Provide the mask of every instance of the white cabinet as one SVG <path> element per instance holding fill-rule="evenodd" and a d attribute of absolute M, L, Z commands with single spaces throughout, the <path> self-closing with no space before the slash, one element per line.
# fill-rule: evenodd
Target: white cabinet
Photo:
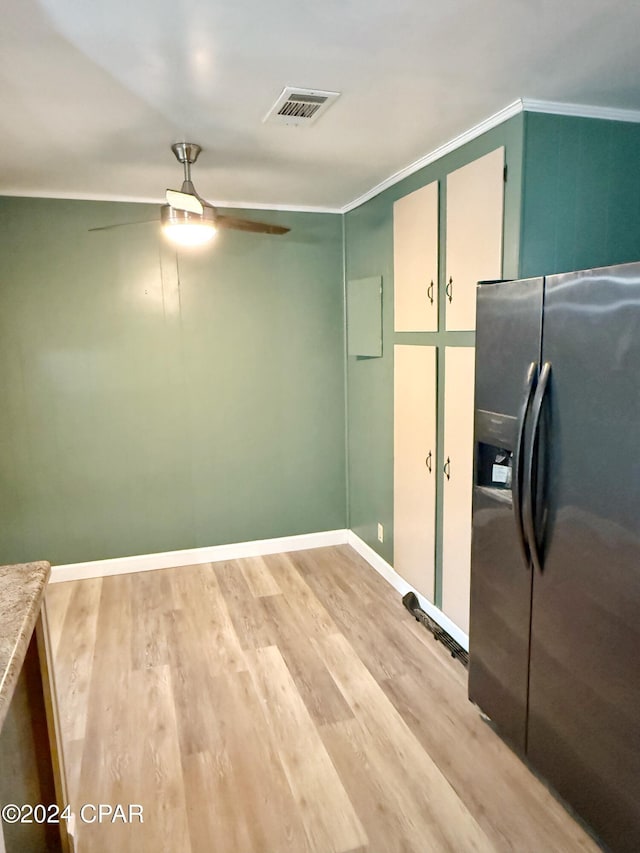
<path fill-rule="evenodd" d="M 500 279 L 502 272 L 503 203 L 504 193 L 504 148 L 501 147 L 449 174 L 446 180 L 446 243 L 445 284 L 446 330 L 475 330 L 476 285 L 479 280 Z"/>
<path fill-rule="evenodd" d="M 436 348 L 432 346 L 396 345 L 394 349 L 394 569 L 430 602 L 434 600 L 435 560 L 436 442 Z"/>
<path fill-rule="evenodd" d="M 436 331 L 438 327 L 438 182 L 436 181 L 396 201 L 393 210 L 394 256 L 394 323 L 396 331 Z"/>
<path fill-rule="evenodd" d="M 425 346 L 401 344 L 396 337 L 394 377 L 394 569 L 431 603 L 437 601 L 441 610 L 463 633 L 468 635 L 473 461 L 474 382 L 474 347 L 459 345 L 463 341 L 473 344 L 473 336 L 447 333 L 475 331 L 476 283 L 481 280 L 502 278 L 502 263 L 505 149 L 501 147 L 444 176 L 446 209 L 439 211 L 439 184 L 437 180 L 395 202 L 393 209 L 395 332 L 440 332 L 424 337 Z M 445 291 L 440 294 L 445 320 L 444 328 L 438 326 L 438 257 L 446 269 L 439 271 Z M 438 245 L 438 233 L 444 234 L 445 245 Z M 436 466 L 436 459 L 445 461 L 445 470 Z"/>
<path fill-rule="evenodd" d="M 470 554 L 471 550 L 473 454 L 474 391 L 475 351 L 474 347 L 445 347 L 444 452 L 442 570 L 442 611 L 466 634 L 469 629 Z"/>

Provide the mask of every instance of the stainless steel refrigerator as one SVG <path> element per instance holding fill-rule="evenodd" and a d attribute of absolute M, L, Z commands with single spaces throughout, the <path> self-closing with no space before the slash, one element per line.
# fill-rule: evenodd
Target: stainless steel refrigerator
<path fill-rule="evenodd" d="M 493 721 L 497 729 L 563 797 L 613 851 L 640 852 L 640 263 L 513 282 L 480 283 L 477 300 L 475 447 L 470 632 L 469 698 Z"/>

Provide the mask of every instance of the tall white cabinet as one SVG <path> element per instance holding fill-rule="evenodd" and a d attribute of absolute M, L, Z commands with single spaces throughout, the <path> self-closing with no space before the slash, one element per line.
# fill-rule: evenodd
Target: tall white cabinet
<path fill-rule="evenodd" d="M 394 351 L 394 566 L 397 572 L 430 601 L 434 602 L 435 560 L 436 464 L 436 403 L 437 399 L 436 348 L 429 346 L 395 345 Z"/>
<path fill-rule="evenodd" d="M 442 537 L 442 610 L 464 633 L 468 633 L 470 576 L 472 490 L 473 470 L 473 435 L 475 347 L 445 347 L 444 442 Z"/>
<path fill-rule="evenodd" d="M 446 212 L 439 210 L 439 182 L 433 182 L 394 203 L 394 288 L 395 332 L 425 332 L 424 339 L 403 344 L 402 335 L 396 335 L 394 351 L 394 569 L 428 600 L 437 604 L 463 635 L 468 634 L 469 608 L 473 444 L 475 292 L 477 280 L 502 278 L 504 167 L 505 152 L 502 146 L 445 176 Z M 444 215 L 445 246 L 438 245 L 440 216 Z M 445 262 L 438 293 L 438 256 Z"/>

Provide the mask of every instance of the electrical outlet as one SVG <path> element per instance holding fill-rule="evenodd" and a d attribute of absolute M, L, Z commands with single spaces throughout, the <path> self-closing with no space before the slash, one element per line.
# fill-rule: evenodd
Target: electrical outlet
<path fill-rule="evenodd" d="M 377 529 L 377 535 L 378 541 L 382 543 L 384 540 L 384 529 L 382 524 L 378 522 Z"/>

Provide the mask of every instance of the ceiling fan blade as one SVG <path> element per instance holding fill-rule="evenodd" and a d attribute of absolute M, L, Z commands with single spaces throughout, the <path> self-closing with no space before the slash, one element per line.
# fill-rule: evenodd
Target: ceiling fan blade
<path fill-rule="evenodd" d="M 153 219 L 130 222 L 122 223 L 118 223 L 110 225 L 92 228 L 88 229 L 89 232 L 102 231 L 123 227 L 141 224 L 158 223 L 159 221 L 157 217 Z"/>
<path fill-rule="evenodd" d="M 169 205 L 175 209 L 182 210 L 202 215 L 204 209 L 202 203 L 195 195 L 176 190 L 166 189 L 166 200 Z"/>
<path fill-rule="evenodd" d="M 222 228 L 226 228 L 258 233 L 263 233 L 277 235 L 281 235 L 290 231 L 290 229 L 282 226 L 241 219 L 224 215 L 216 215 L 216 225 Z"/>

